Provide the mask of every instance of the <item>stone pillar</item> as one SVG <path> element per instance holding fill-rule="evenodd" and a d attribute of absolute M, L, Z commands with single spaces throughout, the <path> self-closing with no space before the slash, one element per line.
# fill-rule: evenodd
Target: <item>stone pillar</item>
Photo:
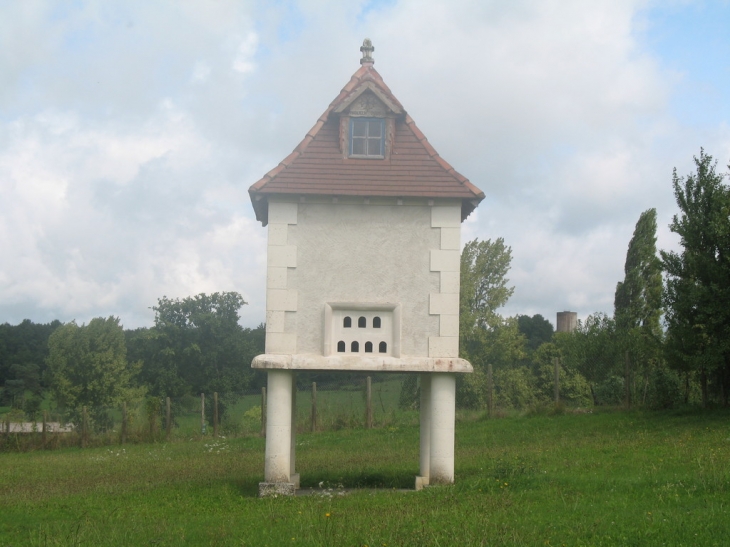
<path fill-rule="evenodd" d="M 429 484 L 449 484 L 454 482 L 454 440 L 455 418 L 455 375 L 451 373 L 432 373 L 431 377 L 430 432 L 430 441 Z"/>
<path fill-rule="evenodd" d="M 291 480 L 292 424 L 292 397 L 293 375 L 292 371 L 271 369 L 268 373 L 266 437 L 265 460 L 265 482 L 259 484 L 259 496 L 278 495 L 294 495 L 295 487 Z"/>
<path fill-rule="evenodd" d="M 430 440 L 431 418 L 430 414 L 431 408 L 431 373 L 422 373 L 420 377 L 420 457 L 419 476 L 416 477 L 415 489 L 420 490 L 429 484 L 430 462 L 430 457 L 431 447 Z"/>
<path fill-rule="evenodd" d="M 292 372 L 292 388 L 291 411 L 291 435 L 290 458 L 290 482 L 294 484 L 297 490 L 300 486 L 300 475 L 295 471 L 296 455 L 296 398 L 297 394 L 296 381 L 296 374 Z"/>

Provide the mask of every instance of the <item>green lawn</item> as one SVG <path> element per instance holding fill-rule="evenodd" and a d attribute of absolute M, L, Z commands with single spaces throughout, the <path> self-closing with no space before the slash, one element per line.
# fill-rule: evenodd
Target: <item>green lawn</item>
<path fill-rule="evenodd" d="M 253 437 L 180 441 L 174 443 L 0 454 L 0 545 L 336 545 L 396 546 L 401 545 L 649 545 L 730 546 L 730 411 L 678 413 L 609 412 L 578 415 L 520 417 L 457 423 L 456 485 L 402 493 L 394 488 L 411 488 L 418 469 L 418 426 L 394 424 L 372 430 L 355 429 L 301 434 L 298 438 L 298 468 L 304 486 L 318 488 L 322 495 L 311 497 L 256 499 L 257 484 L 263 477 L 264 439 Z M 339 496 L 339 486 L 364 489 Z"/>

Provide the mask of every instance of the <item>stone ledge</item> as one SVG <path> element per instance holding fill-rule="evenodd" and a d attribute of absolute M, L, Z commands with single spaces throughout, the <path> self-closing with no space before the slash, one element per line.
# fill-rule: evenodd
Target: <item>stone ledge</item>
<path fill-rule="evenodd" d="M 468 361 L 458 358 L 400 357 L 371 357 L 348 355 L 340 355 L 324 356 L 312 354 L 263 354 L 254 358 L 250 366 L 255 369 L 315 370 L 333 370 L 383 372 L 436 372 L 469 373 L 473 372 L 473 367 Z"/>

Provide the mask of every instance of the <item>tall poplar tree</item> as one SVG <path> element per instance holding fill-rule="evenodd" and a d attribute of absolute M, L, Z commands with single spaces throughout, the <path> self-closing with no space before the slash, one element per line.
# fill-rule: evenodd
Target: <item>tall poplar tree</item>
<path fill-rule="evenodd" d="M 657 216 L 655 208 L 651 208 L 641 214 L 628 247 L 624 269 L 625 273 L 624 281 L 617 284 L 614 304 L 615 308 L 614 317 L 617 331 L 624 345 L 624 369 L 627 406 L 631 404 L 631 370 L 641 368 L 647 378 L 652 363 L 658 355 L 661 332 L 660 323 L 662 288 L 661 263 L 657 255 L 656 242 Z"/>

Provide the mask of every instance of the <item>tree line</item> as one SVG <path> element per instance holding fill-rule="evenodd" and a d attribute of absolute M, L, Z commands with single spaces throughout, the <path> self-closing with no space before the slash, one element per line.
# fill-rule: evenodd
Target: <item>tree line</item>
<path fill-rule="evenodd" d="M 628 247 L 622 281 L 616 286 L 613 317 L 600 313 L 591 314 L 573 333 L 554 333 L 551 323 L 540 315 L 504 317 L 499 313 L 514 291 L 507 277 L 511 262 L 511 250 L 502 239 L 467 242 L 461 254 L 460 355 L 474 365 L 474 374 L 459 376 L 458 405 L 469 408 L 485 408 L 490 396 L 502 408 L 527 408 L 552 401 L 556 361 L 560 375 L 561 401 L 574 406 L 638 404 L 659 408 L 695 401 L 727 405 L 730 391 L 730 191 L 711 156 L 701 151 L 693 173 L 681 178 L 675 170 L 672 181 L 678 209 L 669 228 L 680 237 L 681 251 L 656 251 L 656 209 L 642 212 Z M 92 319 L 88 324 L 62 323 L 35 324 L 27 320 L 15 326 L 0 324 L 0 404 L 24 410 L 31 417 L 38 413 L 44 393 L 51 393 L 54 401 L 73 419 L 83 406 L 97 409 L 96 423 L 104 423 L 103 408 L 145 396 L 179 398 L 203 392 L 238 393 L 265 385 L 265 375 L 249 367 L 254 356 L 264 352 L 265 325 L 252 329 L 239 326 L 239 311 L 246 302 L 236 291 L 174 299 L 163 296 L 154 307 L 154 326 L 125 331 L 116 317 Z M 417 403 L 417 382 L 414 374 L 404 383 L 401 401 L 406 407 Z"/>
<path fill-rule="evenodd" d="M 664 409 L 680 403 L 698 402 L 704 406 L 715 403 L 727 406 L 730 392 L 730 191 L 711 156 L 702 151 L 695 159 L 695 172 L 681 178 L 674 169 L 672 183 L 678 209 L 669 227 L 680 239 L 680 251 L 656 251 L 657 214 L 654 208 L 641 213 L 626 253 L 623 280 L 616 285 L 613 316 L 596 312 L 580 322 L 573 333 L 552 333 L 552 325 L 540 316 L 504 318 L 497 312 L 513 293 L 506 277 L 511 261 L 511 250 L 502 239 L 468 242 L 463 250 L 461 268 L 460 354 L 474 365 L 475 374 L 463 376 L 457 396 L 465 407 L 484 408 L 487 403 L 488 369 L 493 368 L 492 382 L 498 407 L 525 408 L 553 401 L 554 367 L 558 363 L 562 401 L 574 405 L 640 405 Z M 404 404 L 413 404 L 414 382 L 403 398 Z"/>
<path fill-rule="evenodd" d="M 30 419 L 37 417 L 44 394 L 50 394 L 57 408 L 64 411 L 68 420 L 78 420 L 83 407 L 87 407 L 95 426 L 102 428 L 110 422 L 107 410 L 124 402 L 140 401 L 145 396 L 154 398 L 169 397 L 176 399 L 205 392 L 239 393 L 256 388 L 265 382 L 265 376 L 249 367 L 253 357 L 264 352 L 265 327 L 261 325 L 253 329 L 241 327 L 238 322 L 240 308 L 247 303 L 234 291 L 176 299 L 162 297 L 154 307 L 155 318 L 153 327 L 124 330 L 118 317 L 94 318 L 87 324 L 53 322 L 49 324 L 35 324 L 27 320 L 16 326 L 0 324 L 0 404 L 23 410 Z"/>

